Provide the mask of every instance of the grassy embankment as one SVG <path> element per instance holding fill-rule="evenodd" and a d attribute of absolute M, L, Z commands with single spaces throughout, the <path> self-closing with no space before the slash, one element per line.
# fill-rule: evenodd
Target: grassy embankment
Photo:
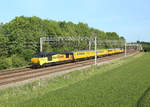
<path fill-rule="evenodd" d="M 4 89 L 0 90 L 0 106 L 19 106 L 17 107 L 25 106 L 30 107 L 28 106 L 34 107 L 38 106 L 40 107 L 44 106 L 61 107 L 59 106 L 68 107 L 89 107 L 87 106 L 98 107 L 130 107 L 141 106 L 141 105 L 146 107 L 150 106 L 150 102 L 148 102 L 150 98 L 149 85 L 150 87 L 150 69 L 149 65 L 150 61 L 150 53 L 140 53 L 142 54 L 135 55 L 122 60 L 117 61 L 107 64 L 100 66 L 96 68 L 93 66 L 89 68 L 82 70 L 75 71 L 61 76 L 50 79 L 42 80 L 31 83 L 24 86 L 20 86 L 12 88 Z"/>

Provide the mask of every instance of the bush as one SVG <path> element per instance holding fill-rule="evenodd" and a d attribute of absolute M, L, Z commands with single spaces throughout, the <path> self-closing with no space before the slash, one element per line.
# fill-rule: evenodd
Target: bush
<path fill-rule="evenodd" d="M 27 64 L 27 63 L 24 58 L 18 55 L 13 55 L 11 56 L 12 62 L 12 67 L 17 68 L 15 67 L 20 67 L 28 65 Z"/>
<path fill-rule="evenodd" d="M 27 63 L 24 58 L 16 54 L 15 55 L 11 55 L 13 56 L 7 58 L 5 57 L 0 57 L 0 70 L 13 68 L 22 67 L 27 65 Z"/>
<path fill-rule="evenodd" d="M 35 53 L 35 51 L 30 49 L 24 49 L 22 53 L 22 57 L 23 57 L 25 61 L 30 62 L 31 59 L 33 54 Z"/>
<path fill-rule="evenodd" d="M 142 44 L 142 45 L 144 52 L 149 52 L 150 50 L 150 42 L 138 42 L 138 41 L 136 42 Z"/>
<path fill-rule="evenodd" d="M 0 58 L 0 70 L 12 68 L 12 62 L 11 58 L 1 57 Z"/>

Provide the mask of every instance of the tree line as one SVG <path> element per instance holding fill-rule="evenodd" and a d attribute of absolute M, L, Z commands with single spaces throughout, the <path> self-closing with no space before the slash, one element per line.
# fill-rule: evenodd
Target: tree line
<path fill-rule="evenodd" d="M 144 52 L 149 52 L 150 50 L 150 42 L 138 41 L 137 42 L 137 43 L 141 44 Z"/>
<path fill-rule="evenodd" d="M 33 54 L 38 53 L 40 50 L 40 45 L 39 41 L 41 37 L 54 37 L 58 36 L 71 37 L 92 37 L 96 37 L 101 40 L 116 40 L 120 41 L 125 40 L 124 37 L 120 37 L 116 32 L 105 32 L 98 29 L 92 28 L 88 26 L 89 25 L 81 22 L 77 23 L 79 24 L 74 24 L 73 22 L 59 21 L 50 20 L 46 19 L 42 19 L 38 17 L 34 16 L 32 17 L 18 16 L 20 17 L 15 17 L 14 19 L 7 23 L 0 23 L 0 69 L 5 69 L 17 67 L 25 66 L 30 64 L 30 60 Z M 47 42 L 43 44 L 44 49 L 42 49 L 46 52 L 57 51 L 68 51 L 83 50 L 87 50 L 88 48 L 88 41 L 84 40 L 86 41 L 65 41 Z M 107 43 L 101 46 L 99 47 L 101 48 L 114 48 L 114 47 L 111 43 Z"/>

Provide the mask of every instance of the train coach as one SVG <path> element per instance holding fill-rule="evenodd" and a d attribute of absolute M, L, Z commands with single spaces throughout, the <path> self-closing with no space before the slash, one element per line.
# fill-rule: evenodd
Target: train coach
<path fill-rule="evenodd" d="M 83 50 L 85 51 L 81 51 L 65 52 L 60 51 L 56 52 L 41 52 L 37 54 L 33 55 L 32 59 L 31 60 L 33 69 L 34 68 L 43 67 L 56 64 L 64 63 L 73 62 L 77 61 L 84 60 L 92 58 L 94 58 L 95 54 L 95 51 L 93 50 Z M 124 49 L 116 48 L 118 49 L 103 49 L 97 50 L 96 56 L 97 55 L 99 57 L 101 57 L 114 54 L 118 54 L 124 52 Z"/>

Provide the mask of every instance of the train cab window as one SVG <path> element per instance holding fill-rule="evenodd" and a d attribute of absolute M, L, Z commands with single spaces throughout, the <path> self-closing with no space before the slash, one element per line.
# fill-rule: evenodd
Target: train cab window
<path fill-rule="evenodd" d="M 39 58 L 39 56 L 40 55 L 36 54 L 31 57 L 33 58 Z"/>
<path fill-rule="evenodd" d="M 66 54 L 66 58 L 69 58 L 69 54 Z"/>
<path fill-rule="evenodd" d="M 52 55 L 48 56 L 48 61 L 51 61 L 52 60 L 52 56 L 50 56 Z"/>

